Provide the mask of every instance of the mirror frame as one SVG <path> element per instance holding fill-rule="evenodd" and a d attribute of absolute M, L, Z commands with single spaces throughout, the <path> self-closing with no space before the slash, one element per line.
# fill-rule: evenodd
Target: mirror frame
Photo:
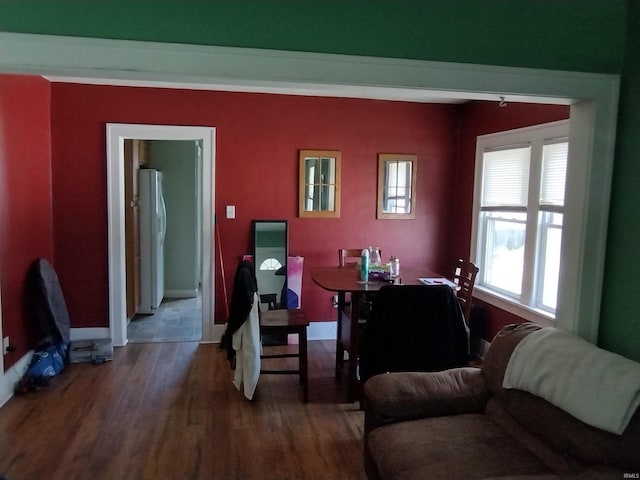
<path fill-rule="evenodd" d="M 341 181 L 341 152 L 334 150 L 299 150 L 299 218 L 340 218 L 340 203 Z M 305 188 L 306 184 L 305 179 L 305 167 L 307 158 L 313 158 L 315 157 L 334 158 L 335 166 L 334 201 L 334 210 L 306 210 L 305 205 Z"/>
<path fill-rule="evenodd" d="M 262 219 L 258 220 L 252 220 L 252 245 L 253 265 L 254 275 L 258 284 L 258 293 L 260 296 L 261 292 L 258 276 L 259 263 L 257 253 L 257 240 L 258 226 L 266 224 L 282 224 L 284 227 L 284 262 L 282 266 L 286 269 L 288 260 L 289 252 L 288 225 L 288 221 L 281 219 Z M 287 292 L 288 284 L 288 273 L 285 269 L 284 278 L 284 284 L 279 296 L 279 301 L 276 308 L 281 308 L 283 300 L 282 296 L 282 292 Z"/>
<path fill-rule="evenodd" d="M 378 154 L 378 177 L 377 200 L 377 219 L 415 219 L 416 194 L 417 162 L 417 155 L 413 154 Z M 397 213 L 385 212 L 383 208 L 384 200 L 384 192 L 387 187 L 385 179 L 386 162 L 392 161 L 406 161 L 411 162 L 410 201 L 410 213 Z"/>

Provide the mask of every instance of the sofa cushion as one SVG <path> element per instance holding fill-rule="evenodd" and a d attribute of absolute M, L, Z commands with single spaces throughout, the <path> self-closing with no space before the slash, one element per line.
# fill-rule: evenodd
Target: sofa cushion
<path fill-rule="evenodd" d="M 480 413 L 484 408 L 489 397 L 481 371 L 477 368 L 463 367 L 425 375 L 421 372 L 402 372 L 390 373 L 374 376 L 365 383 L 364 388 L 366 400 L 381 419 L 404 420 L 429 416 L 453 415 L 463 413 Z"/>
<path fill-rule="evenodd" d="M 466 478 L 476 478 L 497 477 L 507 475 L 539 475 L 552 473 L 539 459 L 496 424 L 481 414 L 464 414 L 455 416 L 437 417 L 392 424 L 380 427 L 372 431 L 369 436 L 369 448 L 381 478 L 387 479 L 410 480 Z"/>

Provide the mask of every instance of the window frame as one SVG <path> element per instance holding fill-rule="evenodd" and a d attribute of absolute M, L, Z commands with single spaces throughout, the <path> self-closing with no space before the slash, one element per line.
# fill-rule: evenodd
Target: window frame
<path fill-rule="evenodd" d="M 298 216 L 301 218 L 340 218 L 341 178 L 341 151 L 335 150 L 299 150 L 299 212 Z M 333 175 L 332 181 L 307 181 L 307 171 L 306 164 L 309 159 L 322 161 L 327 160 L 332 161 L 330 169 Z M 329 190 L 331 197 L 329 202 L 331 209 L 314 208 L 316 207 L 308 208 L 309 200 L 313 201 L 313 197 L 308 197 L 308 186 L 313 190 L 318 190 L 322 192 L 325 188 Z M 319 202 L 321 202 L 321 196 L 319 196 Z"/>
<path fill-rule="evenodd" d="M 543 325 L 555 325 L 558 312 L 558 301 L 555 312 L 547 308 L 542 308 L 536 305 L 536 298 L 542 295 L 533 296 L 534 292 L 540 288 L 539 254 L 542 240 L 542 228 L 540 214 L 545 212 L 564 213 L 567 199 L 568 174 L 565 187 L 565 199 L 563 207 L 552 207 L 542 206 L 540 200 L 540 189 L 543 145 L 550 143 L 556 143 L 563 138 L 569 141 L 569 119 L 478 136 L 476 142 L 475 176 L 470 258 L 479 265 L 481 270 L 473 295 L 489 304 L 493 305 L 525 319 Z M 525 238 L 525 256 L 523 264 L 523 279 L 521 292 L 518 298 L 483 284 L 482 273 L 484 266 L 483 251 L 480 247 L 480 242 L 485 242 L 486 238 L 479 238 L 482 228 L 481 212 L 484 153 L 488 150 L 521 146 L 531 144 L 531 154 L 529 166 L 529 180 L 526 211 L 527 216 Z M 493 209 L 499 211 L 504 209 L 492 207 L 484 211 Z M 565 255 L 561 249 L 560 259 Z M 559 283 L 563 273 L 559 272 Z M 567 173 L 570 168 L 567 161 Z M 563 221 L 563 239 L 565 225 Z"/>
<path fill-rule="evenodd" d="M 417 161 L 417 155 L 413 154 L 378 154 L 378 178 L 376 219 L 415 219 L 416 197 Z M 410 168 L 405 173 L 406 182 L 404 187 L 405 195 L 388 196 L 391 189 L 390 182 L 386 175 L 387 165 L 392 163 L 406 163 L 410 164 Z M 402 212 L 398 211 L 390 211 L 385 208 L 385 199 L 390 199 L 392 198 L 396 199 L 400 198 L 404 200 L 409 211 Z"/>

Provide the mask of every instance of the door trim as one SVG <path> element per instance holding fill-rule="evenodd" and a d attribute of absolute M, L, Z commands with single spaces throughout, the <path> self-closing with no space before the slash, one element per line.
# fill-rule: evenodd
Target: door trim
<path fill-rule="evenodd" d="M 202 251 L 202 342 L 214 342 L 220 340 L 224 326 L 214 326 L 214 284 L 215 280 L 214 265 L 213 215 L 215 211 L 215 127 L 176 126 L 108 123 L 106 127 L 107 141 L 108 268 L 109 274 L 109 324 L 110 334 L 114 345 L 123 347 L 127 342 L 125 251 L 124 208 L 124 139 L 162 140 L 185 140 L 202 141 L 202 219 L 201 223 Z"/>

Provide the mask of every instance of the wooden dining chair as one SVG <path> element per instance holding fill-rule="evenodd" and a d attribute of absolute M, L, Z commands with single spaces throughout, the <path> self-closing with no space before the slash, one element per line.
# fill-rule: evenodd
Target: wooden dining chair
<path fill-rule="evenodd" d="M 352 320 L 351 311 L 351 299 L 344 293 L 340 293 L 338 297 L 337 333 L 336 352 L 335 377 L 340 379 L 344 370 L 350 371 L 349 366 L 351 362 L 358 362 L 357 355 L 354 355 L 347 346 L 350 342 L 348 341 L 342 342 L 343 335 L 347 336 L 350 329 L 350 324 Z M 339 267 L 345 267 L 354 266 L 360 261 L 363 248 L 355 248 L 350 249 L 339 249 L 338 253 Z M 361 329 L 366 322 L 371 306 L 371 295 L 365 295 L 359 304 L 360 308 L 360 314 L 357 321 Z M 348 378 L 348 382 L 355 382 L 355 379 Z M 378 249 L 378 253 L 381 259 L 381 249 Z M 343 309 L 339 308 L 343 305 Z M 345 361 L 348 362 L 345 366 Z"/>
<path fill-rule="evenodd" d="M 299 375 L 303 396 L 303 401 L 308 402 L 308 359 L 307 336 L 307 329 L 309 322 L 303 310 L 301 309 L 275 309 L 260 312 L 260 331 L 261 335 L 282 335 L 287 336 L 291 334 L 298 336 L 298 343 L 297 352 L 287 351 L 283 353 L 265 353 L 263 347 L 263 352 L 260 360 L 290 358 L 298 358 L 298 368 L 290 369 L 292 368 L 271 369 L 261 368 L 260 374 L 284 374 Z M 290 347 L 278 347 L 281 351 Z"/>
<path fill-rule="evenodd" d="M 454 271 L 453 280 L 458 286 L 457 297 L 461 305 L 465 319 L 469 323 L 471 311 L 472 297 L 475 281 L 479 268 L 472 262 L 459 259 Z"/>
<path fill-rule="evenodd" d="M 363 248 L 358 249 L 338 249 L 339 265 L 341 268 L 347 265 L 356 264 L 360 261 L 361 255 Z M 381 249 L 378 248 L 378 253 L 381 259 Z"/>
<path fill-rule="evenodd" d="M 339 249 L 338 252 L 339 262 L 339 266 L 342 267 L 359 264 L 363 248 L 359 249 Z M 369 310 L 370 304 L 365 302 L 361 307 L 361 312 L 365 312 L 365 316 Z M 378 248 L 377 250 L 379 258 L 381 258 L 381 249 Z M 349 299 L 345 299 L 345 305 L 349 305 Z"/>
<path fill-rule="evenodd" d="M 348 265 L 355 265 L 360 261 L 362 249 L 339 249 L 338 254 L 339 266 L 344 267 Z"/>

